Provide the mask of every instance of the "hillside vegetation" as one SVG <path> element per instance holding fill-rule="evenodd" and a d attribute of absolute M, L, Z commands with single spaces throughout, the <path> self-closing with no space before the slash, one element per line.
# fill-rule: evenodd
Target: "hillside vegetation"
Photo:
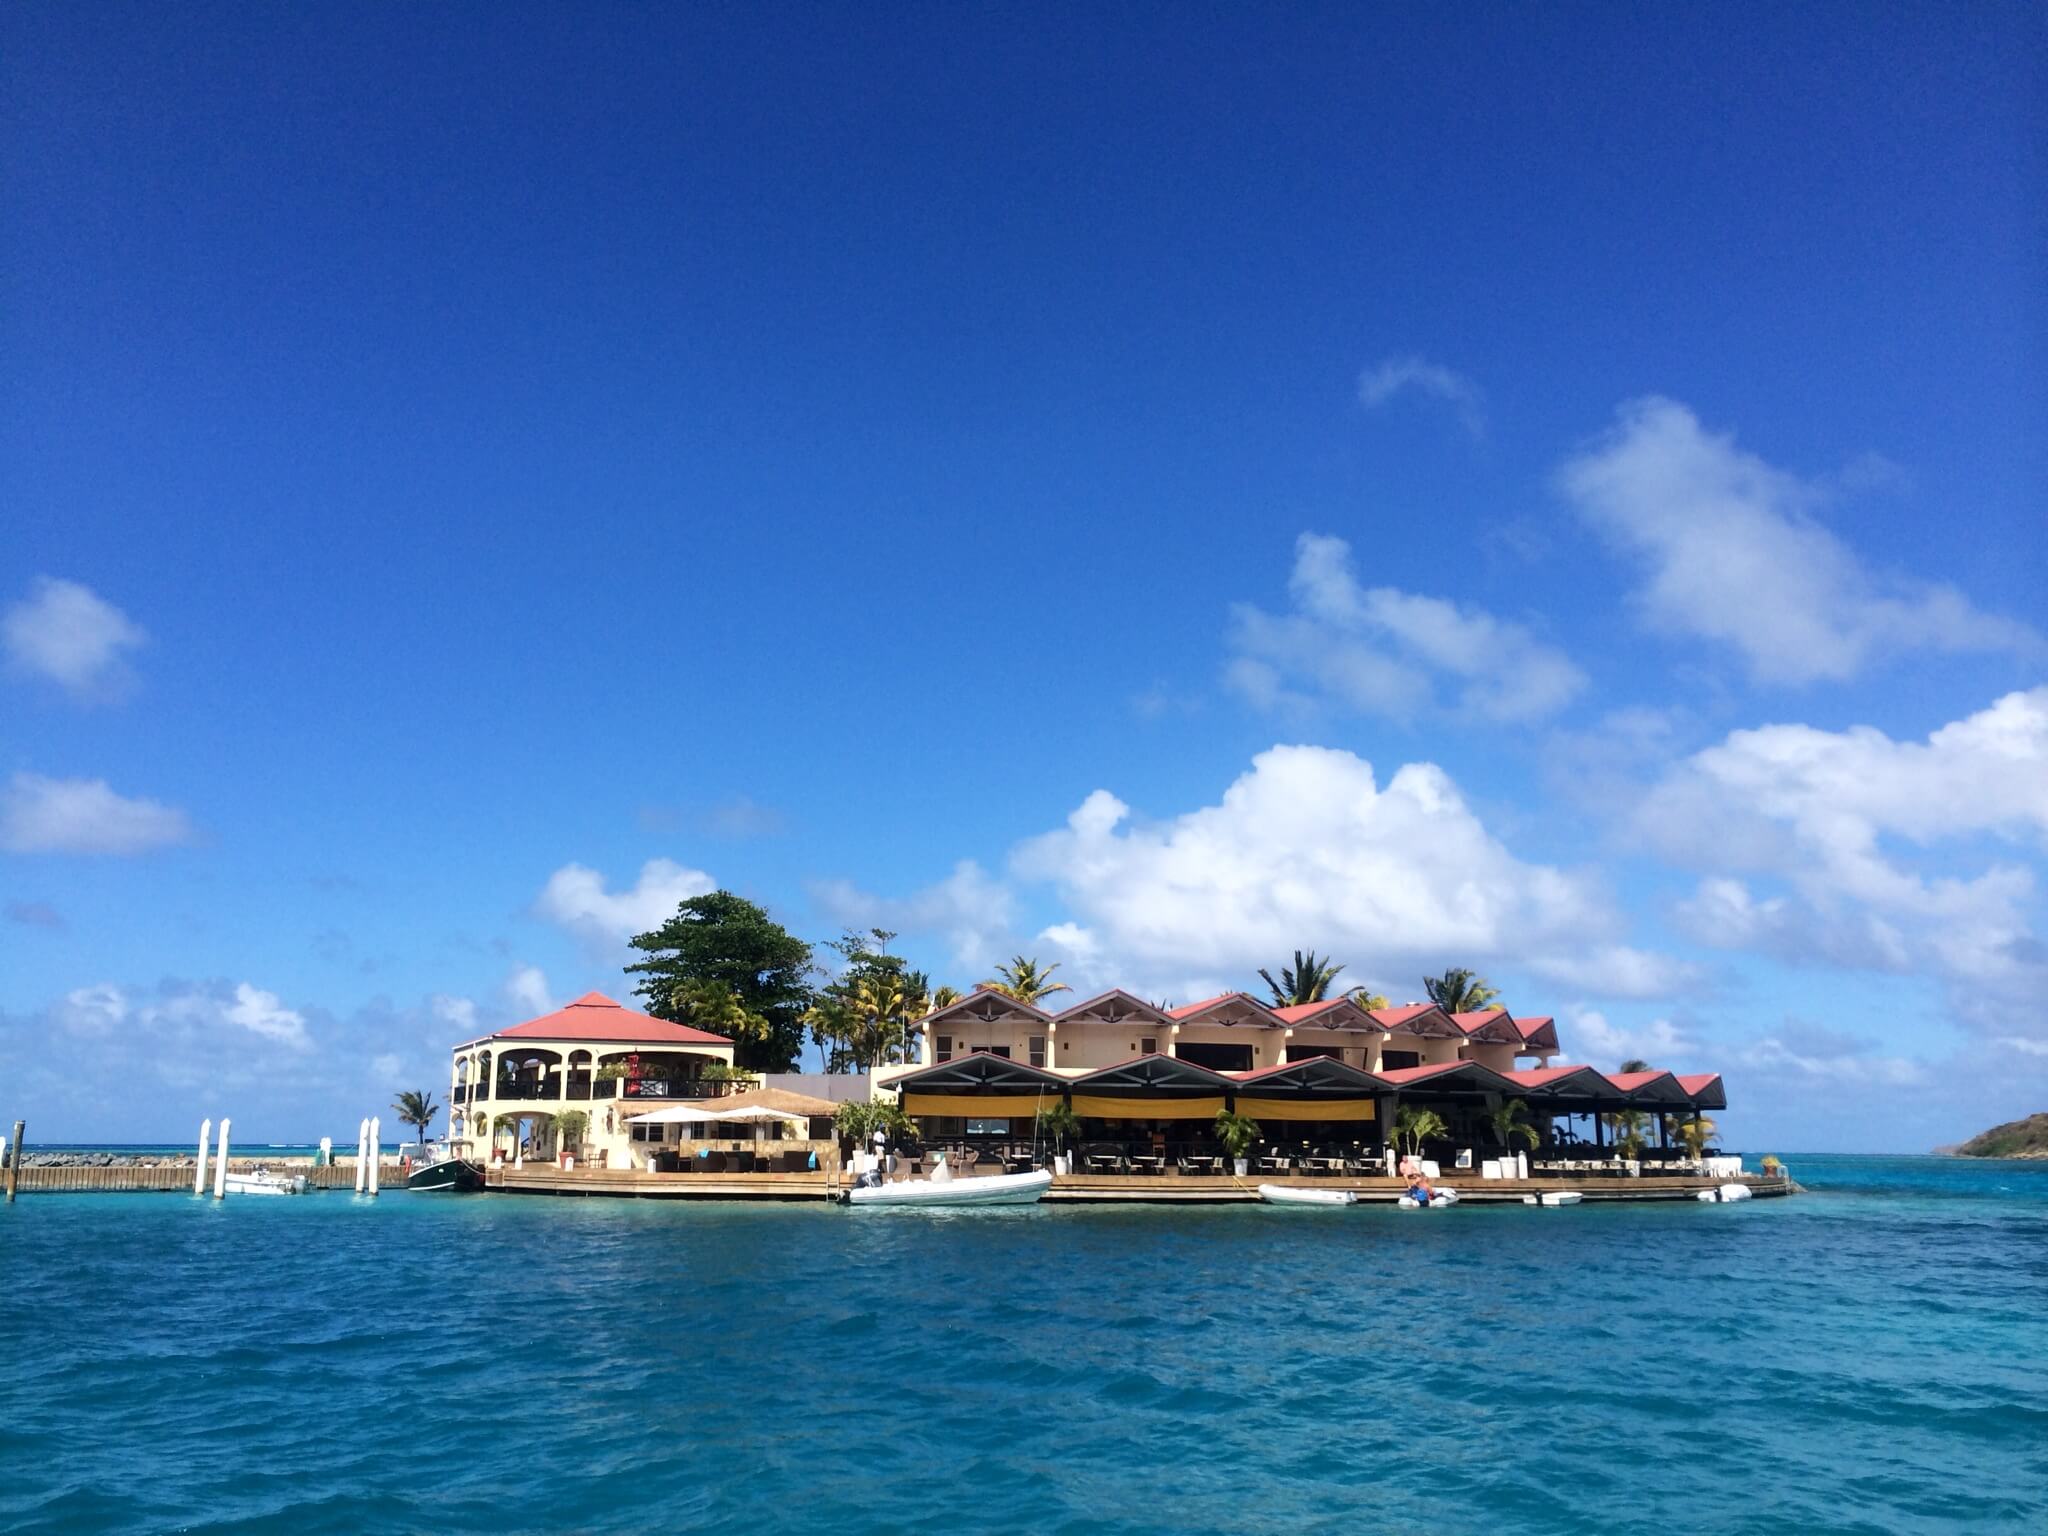
<path fill-rule="evenodd" d="M 1954 1149 L 1956 1155 L 1989 1158 L 2010 1158 L 2017 1157 L 2048 1158 L 2048 1113 L 2037 1113 L 2026 1118 L 1997 1126 L 1982 1133 Z"/>

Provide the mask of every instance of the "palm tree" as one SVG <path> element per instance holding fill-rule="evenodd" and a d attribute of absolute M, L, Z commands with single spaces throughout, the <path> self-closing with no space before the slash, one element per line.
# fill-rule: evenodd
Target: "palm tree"
<path fill-rule="evenodd" d="M 1318 957 L 1313 950 L 1305 952 L 1298 950 L 1294 952 L 1292 968 L 1282 966 L 1279 981 L 1270 972 L 1262 967 L 1258 973 L 1268 986 L 1276 1008 L 1324 1001 L 1335 978 L 1346 967 Z"/>
<path fill-rule="evenodd" d="M 1625 1075 L 1653 1070 L 1647 1062 L 1638 1058 L 1632 1058 L 1621 1063 L 1617 1070 L 1618 1075 Z"/>
<path fill-rule="evenodd" d="M 1500 993 L 1482 977 L 1465 968 L 1448 969 L 1441 977 L 1425 977 L 1425 987 L 1429 998 L 1446 1012 L 1454 1014 L 1479 1011 L 1494 1003 Z"/>
<path fill-rule="evenodd" d="M 1370 991 L 1364 987 L 1352 988 L 1347 995 L 1359 1007 L 1369 1012 L 1384 1009 L 1390 1006 L 1389 1000 L 1385 995 Z"/>
<path fill-rule="evenodd" d="M 1409 1156 L 1419 1157 L 1424 1141 L 1443 1137 L 1447 1128 L 1443 1119 L 1436 1111 L 1411 1106 L 1401 1108 L 1396 1115 L 1395 1130 L 1396 1141 Z"/>
<path fill-rule="evenodd" d="M 1071 989 L 1065 984 L 1050 981 L 1051 974 L 1059 968 L 1058 963 L 1041 968 L 1035 957 L 1014 956 L 1010 964 L 997 966 L 998 979 L 983 980 L 979 987 L 1033 1006 L 1050 994 Z"/>
<path fill-rule="evenodd" d="M 927 1000 L 926 1012 L 935 1012 L 948 1006 L 959 999 L 962 995 L 958 989 L 949 985 L 941 985 L 931 991 Z"/>
<path fill-rule="evenodd" d="M 886 1063 L 891 1044 L 900 1044 L 903 1059 L 907 1059 L 907 1028 L 911 1017 L 921 1017 L 927 1011 L 922 993 L 907 984 L 902 976 L 879 972 L 856 979 L 848 1003 L 854 1017 L 864 1025 L 862 1045 L 871 1064 Z"/>
<path fill-rule="evenodd" d="M 1704 1149 L 1718 1133 L 1717 1123 L 1701 1114 L 1671 1115 L 1665 1117 L 1667 1135 L 1673 1136 L 1685 1146 L 1691 1156 L 1696 1159 L 1703 1155 Z"/>
<path fill-rule="evenodd" d="M 434 1103 L 430 1092 L 401 1091 L 393 1107 L 402 1123 L 416 1127 L 418 1131 L 420 1144 L 424 1144 L 426 1131 L 441 1108 Z"/>
<path fill-rule="evenodd" d="M 1614 1135 L 1614 1145 L 1626 1158 L 1633 1159 L 1639 1157 L 1645 1143 L 1648 1127 L 1648 1117 L 1643 1111 L 1630 1109 L 1607 1114 L 1603 1118 L 1608 1129 Z"/>
<path fill-rule="evenodd" d="M 1510 1147 L 1515 1140 L 1521 1140 L 1533 1152 L 1540 1144 L 1540 1136 L 1535 1126 L 1528 1121 L 1528 1105 L 1521 1098 L 1514 1098 L 1487 1112 L 1487 1118 L 1493 1128 L 1497 1142 L 1503 1148 Z"/>

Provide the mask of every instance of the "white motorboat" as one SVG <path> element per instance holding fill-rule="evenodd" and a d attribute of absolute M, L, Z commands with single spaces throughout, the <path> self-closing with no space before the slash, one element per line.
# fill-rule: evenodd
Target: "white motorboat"
<path fill-rule="evenodd" d="M 306 1193 L 308 1181 L 305 1175 L 290 1175 L 274 1173 L 261 1166 L 252 1171 L 243 1173 L 228 1172 L 223 1187 L 227 1193 L 267 1195 L 293 1195 Z"/>
<path fill-rule="evenodd" d="M 1053 1183 L 1053 1173 L 1045 1170 L 967 1178 L 952 1178 L 942 1164 L 933 1177 L 857 1185 L 848 1190 L 845 1198 L 850 1205 L 868 1207 L 926 1207 L 935 1208 L 1034 1204 Z"/>
<path fill-rule="evenodd" d="M 1583 1202 L 1583 1192 L 1564 1190 L 1542 1192 L 1536 1195 L 1525 1196 L 1525 1203 L 1555 1208 L 1560 1207 L 1575 1206 Z"/>
<path fill-rule="evenodd" d="M 1357 1203 L 1357 1196 L 1353 1191 L 1338 1189 L 1319 1189 L 1261 1183 L 1257 1188 L 1258 1197 L 1265 1203 L 1281 1205 L 1316 1206 L 1349 1206 Z"/>
<path fill-rule="evenodd" d="M 1713 1188 L 1699 1191 L 1696 1197 L 1699 1201 L 1711 1203 L 1747 1201 L 1753 1198 L 1753 1192 L 1748 1186 L 1737 1183 L 1724 1183 Z"/>
<path fill-rule="evenodd" d="M 1399 1207 L 1406 1209 L 1442 1209 L 1458 1204 L 1459 1196 L 1455 1190 L 1447 1188 L 1436 1188 L 1426 1206 L 1411 1195 L 1402 1195 L 1397 1202 Z"/>

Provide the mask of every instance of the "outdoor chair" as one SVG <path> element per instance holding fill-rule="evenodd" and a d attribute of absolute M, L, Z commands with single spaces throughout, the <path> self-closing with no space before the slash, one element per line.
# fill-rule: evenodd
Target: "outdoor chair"
<path fill-rule="evenodd" d="M 708 1173 L 721 1173 L 727 1170 L 727 1157 L 724 1152 L 716 1150 L 707 1150 L 699 1154 L 696 1164 L 700 1171 Z"/>

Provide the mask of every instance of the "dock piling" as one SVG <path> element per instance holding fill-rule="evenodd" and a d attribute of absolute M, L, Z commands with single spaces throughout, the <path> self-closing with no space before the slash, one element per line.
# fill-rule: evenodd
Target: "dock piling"
<path fill-rule="evenodd" d="M 356 1151 L 354 1192 L 358 1195 L 365 1194 L 367 1183 L 367 1174 L 366 1151 L 369 1135 L 370 1121 L 365 1118 L 360 1121 Z"/>
<path fill-rule="evenodd" d="M 381 1153 L 381 1122 L 379 1117 L 372 1117 L 368 1123 L 368 1193 L 373 1199 L 379 1193 Z"/>
<path fill-rule="evenodd" d="M 208 1168 L 208 1160 L 211 1140 L 212 1118 L 203 1119 L 199 1133 L 197 1151 L 197 1164 L 194 1177 L 193 1192 L 195 1196 L 204 1195 Z"/>
<path fill-rule="evenodd" d="M 229 1160 L 231 1119 L 225 1117 L 220 1121 L 213 1190 L 213 1198 L 224 1199 Z"/>
<path fill-rule="evenodd" d="M 24 1147 L 25 1121 L 19 1119 L 14 1122 L 6 1160 L 6 1203 L 13 1204 L 16 1198 L 21 1163 Z"/>

